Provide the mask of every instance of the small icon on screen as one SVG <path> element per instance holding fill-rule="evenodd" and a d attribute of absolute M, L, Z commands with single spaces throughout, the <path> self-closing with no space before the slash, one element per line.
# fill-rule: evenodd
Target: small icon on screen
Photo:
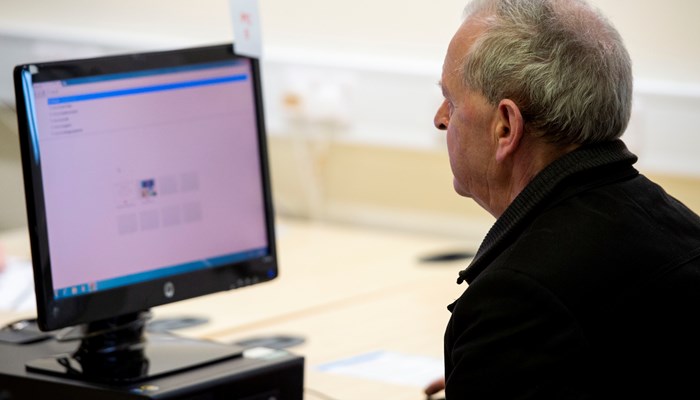
<path fill-rule="evenodd" d="M 141 197 L 144 198 L 154 197 L 158 194 L 157 193 L 155 189 L 155 181 L 156 180 L 152 179 L 141 180 Z"/>

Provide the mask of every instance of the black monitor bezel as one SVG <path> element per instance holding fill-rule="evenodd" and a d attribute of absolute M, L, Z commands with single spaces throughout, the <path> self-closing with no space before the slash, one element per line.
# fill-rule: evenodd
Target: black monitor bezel
<path fill-rule="evenodd" d="M 263 282 L 276 278 L 278 274 L 274 224 L 274 218 L 263 107 L 260 64 L 258 59 L 236 54 L 231 43 L 151 52 L 145 52 L 81 59 L 19 65 L 14 68 L 15 93 L 29 234 L 34 275 L 38 326 L 43 330 L 52 330 L 107 319 L 121 315 L 147 310 L 153 307 Z M 260 168 L 264 193 L 268 254 L 262 257 L 217 267 L 152 280 L 136 284 L 54 300 L 45 203 L 42 182 L 41 160 L 35 154 L 32 142 L 22 76 L 27 71 L 33 71 L 32 81 L 49 81 L 182 65 L 186 63 L 201 63 L 231 60 L 248 58 L 251 62 L 252 81 L 256 105 Z M 169 298 L 165 285 L 172 285 L 174 291 Z"/>

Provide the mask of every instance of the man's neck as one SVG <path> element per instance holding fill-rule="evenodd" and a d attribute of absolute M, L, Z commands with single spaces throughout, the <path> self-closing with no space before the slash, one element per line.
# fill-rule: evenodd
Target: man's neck
<path fill-rule="evenodd" d="M 528 184 L 546 167 L 554 161 L 568 153 L 577 149 L 581 145 L 556 145 L 543 142 L 538 139 L 528 137 L 523 139 L 518 151 L 514 156 L 509 169 L 510 173 L 502 192 L 501 202 L 496 204 L 494 212 L 491 213 L 498 218 Z"/>

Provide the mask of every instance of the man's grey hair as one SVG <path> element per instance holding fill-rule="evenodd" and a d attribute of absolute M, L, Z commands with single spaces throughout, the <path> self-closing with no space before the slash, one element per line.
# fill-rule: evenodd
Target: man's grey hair
<path fill-rule="evenodd" d="M 526 131 L 551 143 L 564 144 L 581 144 L 607 141 L 621 137 L 626 128 L 631 114 L 633 81 L 630 57 L 618 32 L 602 14 L 582 0 L 474 0 L 465 8 L 465 19 L 476 19 L 485 24 L 485 32 L 474 42 L 463 63 L 464 82 L 468 88 L 480 92 L 494 105 L 503 99 L 511 99 L 518 105 L 525 120 Z"/>

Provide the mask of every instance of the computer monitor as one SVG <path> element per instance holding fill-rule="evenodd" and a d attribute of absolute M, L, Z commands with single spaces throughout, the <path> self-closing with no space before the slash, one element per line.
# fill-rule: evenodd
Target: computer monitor
<path fill-rule="evenodd" d="M 85 330 L 82 344 L 70 358 L 51 362 L 41 361 L 27 368 L 91 379 L 138 379 L 160 373 L 149 351 L 152 342 L 143 334 L 147 311 L 156 306 L 268 281 L 278 276 L 270 183 L 267 159 L 259 64 L 257 59 L 236 55 L 231 44 L 76 60 L 19 65 L 14 70 L 16 101 L 39 326 L 43 331 L 79 325 Z M 173 344 L 169 337 L 164 372 L 235 355 L 241 351 L 218 345 L 211 353 L 199 346 L 193 351 L 196 359 L 185 359 L 180 366 L 171 366 Z M 147 360 L 134 368 L 133 364 L 139 357 Z"/>

